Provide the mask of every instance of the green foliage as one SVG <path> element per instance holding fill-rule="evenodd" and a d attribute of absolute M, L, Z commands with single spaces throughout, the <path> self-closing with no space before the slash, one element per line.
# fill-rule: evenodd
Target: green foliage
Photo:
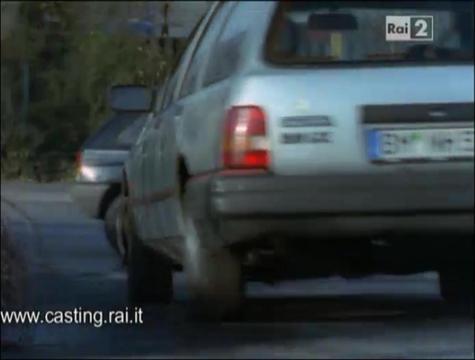
<path fill-rule="evenodd" d="M 31 161 L 36 147 L 41 143 L 42 136 L 34 127 L 21 125 L 15 125 L 14 130 L 5 134 L 6 140 L 2 147 L 2 152 L 1 171 L 2 179 L 23 178 L 31 178 L 34 173 L 33 165 Z"/>
<path fill-rule="evenodd" d="M 94 128 L 100 123 L 107 111 L 106 97 L 108 88 L 113 85 L 134 83 L 152 86 L 159 84 L 164 76 L 169 60 L 158 47 L 148 44 L 142 39 L 125 35 L 113 36 L 97 32 L 91 32 L 85 36 L 80 36 L 74 39 L 74 51 L 69 54 L 65 61 L 65 69 L 68 74 L 68 79 L 63 79 L 63 83 L 56 82 L 55 86 L 59 85 L 61 89 L 52 89 L 54 93 L 59 94 L 64 97 L 59 102 L 69 101 L 77 97 L 82 98 L 88 106 L 89 111 L 87 116 L 89 128 Z"/>
<path fill-rule="evenodd" d="M 26 287 L 25 266 L 25 262 L 17 248 L 13 246 L 13 242 L 8 233 L 3 219 L 2 217 L 0 227 L 0 242 L 1 268 L 0 272 L 1 288 L 1 310 L 14 309 L 21 309 L 24 304 L 24 299 Z"/>
<path fill-rule="evenodd" d="M 107 106 L 107 91 L 111 85 L 133 83 L 153 86 L 161 83 L 173 59 L 171 54 L 167 54 L 158 46 L 157 41 L 129 35 L 125 32 L 116 31 L 111 34 L 103 31 L 104 22 L 88 23 L 84 21 L 95 8 L 93 3 L 83 2 L 42 1 L 21 3 L 19 19 L 14 31 L 2 41 L 2 76 L 5 68 L 12 75 L 7 85 L 2 80 L 2 177 L 29 173 L 34 164 L 42 164 L 40 171 L 62 173 L 62 169 L 46 169 L 52 167 L 65 167 L 64 162 L 72 164 L 75 153 L 88 135 L 96 129 L 105 119 L 109 110 Z M 21 85 L 21 64 L 26 62 L 30 69 L 30 98 L 28 116 L 25 124 L 21 124 L 20 109 L 24 90 Z M 54 165 L 51 154 L 56 158 L 63 158 L 60 165 Z M 107 15 L 115 5 L 111 3 L 106 6 Z M 3 111 L 4 101 L 9 103 L 9 111 Z M 8 127 L 8 131 L 3 137 L 3 130 Z"/>

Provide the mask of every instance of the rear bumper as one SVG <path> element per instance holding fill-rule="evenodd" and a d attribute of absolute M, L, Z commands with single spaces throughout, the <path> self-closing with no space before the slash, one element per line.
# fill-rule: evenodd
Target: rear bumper
<path fill-rule="evenodd" d="M 86 183 L 77 183 L 72 186 L 71 191 L 71 196 L 75 202 L 86 215 L 92 218 L 99 218 L 100 214 L 101 204 L 104 197 L 111 185 L 110 184 Z"/>
<path fill-rule="evenodd" d="M 473 172 L 448 172 L 429 175 L 412 173 L 405 176 L 397 176 L 390 174 L 340 176 L 311 176 L 293 177 L 233 173 L 212 175 L 195 179 L 190 184 L 191 194 L 195 199 L 193 212 L 197 218 L 204 214 L 218 224 L 220 233 L 227 243 L 233 243 L 267 235 L 290 236 L 323 236 L 327 237 L 352 236 L 377 236 L 384 233 L 437 234 L 447 233 L 464 235 L 473 234 L 474 186 Z"/>

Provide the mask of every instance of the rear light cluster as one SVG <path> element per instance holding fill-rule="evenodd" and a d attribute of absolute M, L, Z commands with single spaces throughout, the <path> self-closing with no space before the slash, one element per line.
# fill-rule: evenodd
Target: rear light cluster
<path fill-rule="evenodd" d="M 81 153 L 80 151 L 75 154 L 75 162 L 76 170 L 79 171 L 80 171 L 82 164 L 82 151 Z"/>
<path fill-rule="evenodd" d="M 230 169 L 268 169 L 270 164 L 270 148 L 267 133 L 267 121 L 266 116 L 263 110 L 256 106 L 238 106 L 232 108 L 228 111 L 225 123 L 225 127 L 223 157 L 224 167 Z"/>

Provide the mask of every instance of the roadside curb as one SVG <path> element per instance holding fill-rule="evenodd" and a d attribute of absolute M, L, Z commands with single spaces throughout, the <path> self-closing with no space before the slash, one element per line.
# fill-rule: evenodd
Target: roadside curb
<path fill-rule="evenodd" d="M 73 202 L 70 192 L 72 184 L 70 183 L 49 183 L 49 184 L 21 182 L 2 182 L 2 188 L 1 197 L 4 198 L 4 194 L 14 192 L 16 197 L 15 201 L 20 203 L 27 202 L 56 203 L 58 202 L 63 203 L 69 203 Z M 47 196 L 39 194 L 36 191 L 38 187 L 50 189 Z"/>
<path fill-rule="evenodd" d="M 13 212 L 17 214 L 21 221 L 24 221 L 27 226 L 32 237 L 36 238 L 35 244 L 39 248 L 35 250 L 37 252 L 43 241 L 41 232 L 35 221 L 22 207 L 18 205 L 13 201 L 6 197 L 2 195 L 0 197 L 0 203 L 8 208 Z M 6 215 L 2 214 L 2 219 L 8 224 L 14 222 L 11 218 L 8 213 Z M 22 239 L 18 239 L 17 241 L 22 241 Z"/>

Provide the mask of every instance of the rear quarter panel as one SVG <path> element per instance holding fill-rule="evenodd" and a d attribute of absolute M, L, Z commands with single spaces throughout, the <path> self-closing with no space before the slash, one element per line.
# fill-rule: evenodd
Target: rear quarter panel
<path fill-rule="evenodd" d="M 195 174 L 205 173 L 222 168 L 221 148 L 223 137 L 223 126 L 227 111 L 237 100 L 241 95 L 242 90 L 245 85 L 245 75 L 254 65 L 253 58 L 259 50 L 259 44 L 263 42 L 268 22 L 272 14 L 275 5 L 271 2 L 241 2 L 236 6 L 243 7 L 253 20 L 246 20 L 250 25 L 241 47 L 241 58 L 235 73 L 230 77 L 205 87 L 194 94 L 183 99 L 179 102 L 184 108 L 183 124 L 177 124 L 177 142 L 180 153 L 185 157 L 190 173 Z"/>

